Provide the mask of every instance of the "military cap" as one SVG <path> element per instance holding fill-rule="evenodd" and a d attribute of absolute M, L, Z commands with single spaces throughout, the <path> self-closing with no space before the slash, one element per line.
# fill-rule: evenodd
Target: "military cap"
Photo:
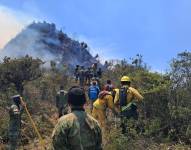
<path fill-rule="evenodd" d="M 86 102 L 86 98 L 84 89 L 78 86 L 73 86 L 73 87 L 69 89 L 68 94 L 68 103 L 74 106 L 81 106 L 85 104 Z"/>

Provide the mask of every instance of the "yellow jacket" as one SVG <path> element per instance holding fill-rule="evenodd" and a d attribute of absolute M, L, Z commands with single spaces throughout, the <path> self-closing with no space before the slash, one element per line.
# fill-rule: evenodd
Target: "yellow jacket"
<path fill-rule="evenodd" d="M 114 108 L 113 97 L 110 95 L 106 95 L 106 97 L 105 95 L 103 99 L 98 98 L 93 104 L 93 105 L 95 108 L 105 110 L 108 106 L 108 108 L 113 109 Z"/>
<path fill-rule="evenodd" d="M 127 91 L 128 96 L 127 97 L 127 104 L 132 101 L 134 100 L 141 101 L 143 100 L 143 96 L 135 89 L 131 87 L 129 87 Z M 114 104 L 119 104 L 119 89 L 116 89 L 116 94 L 114 100 Z"/>

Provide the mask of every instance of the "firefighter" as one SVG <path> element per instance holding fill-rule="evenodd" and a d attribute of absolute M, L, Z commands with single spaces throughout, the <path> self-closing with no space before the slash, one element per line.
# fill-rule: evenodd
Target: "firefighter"
<path fill-rule="evenodd" d="M 127 120 L 131 118 L 138 120 L 137 103 L 135 102 L 141 102 L 143 99 L 143 97 L 135 88 L 131 87 L 131 81 L 129 77 L 127 76 L 123 76 L 121 79 L 121 88 L 116 90 L 114 91 L 116 91 L 114 100 L 114 104 L 118 106 L 118 108 L 120 108 L 121 121 L 122 133 L 126 133 L 127 131 Z"/>

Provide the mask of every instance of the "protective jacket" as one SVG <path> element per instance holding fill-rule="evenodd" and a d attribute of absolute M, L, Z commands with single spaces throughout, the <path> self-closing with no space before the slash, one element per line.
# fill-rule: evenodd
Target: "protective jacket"
<path fill-rule="evenodd" d="M 106 126 L 106 109 L 109 108 L 112 110 L 114 109 L 113 98 L 111 94 L 107 94 L 101 98 L 99 98 L 93 103 L 93 107 L 92 116 L 97 119 L 100 124 L 103 128 L 106 128 L 107 124 Z"/>
<path fill-rule="evenodd" d="M 118 105 L 122 116 L 130 118 L 131 117 L 135 118 L 136 119 L 138 118 L 137 109 L 136 103 L 134 103 L 135 100 L 140 101 L 141 101 L 143 100 L 143 96 L 135 89 L 131 87 L 125 86 L 124 86 L 120 89 L 116 89 L 115 91 L 116 91 L 114 100 L 114 104 Z"/>
<path fill-rule="evenodd" d="M 126 101 L 127 99 L 127 104 L 133 101 L 133 100 L 142 101 L 143 100 L 143 96 L 135 89 L 131 87 L 126 86 L 127 88 L 127 96 L 128 94 Z M 120 92 L 119 94 L 120 90 L 121 89 L 115 89 L 116 93 L 115 94 L 114 102 L 115 104 L 119 104 L 120 102 Z"/>
<path fill-rule="evenodd" d="M 113 96 L 112 98 L 111 94 L 107 94 L 109 95 L 105 95 L 104 98 L 101 99 L 99 98 L 95 101 L 93 105 L 95 108 L 105 110 L 107 108 L 113 109 L 114 107 L 113 100 Z"/>

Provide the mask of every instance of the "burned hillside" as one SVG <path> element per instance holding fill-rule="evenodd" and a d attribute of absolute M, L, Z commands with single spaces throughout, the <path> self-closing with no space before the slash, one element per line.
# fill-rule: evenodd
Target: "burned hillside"
<path fill-rule="evenodd" d="M 66 34 L 61 31 L 63 30 L 57 30 L 56 26 L 52 22 L 52 24 L 44 22 L 40 22 L 36 23 L 34 22 L 21 31 L 21 32 L 6 45 L 0 53 L 2 59 L 6 56 L 13 58 L 23 57 L 23 56 L 27 55 L 31 56 L 35 58 L 37 57 L 46 62 L 55 61 L 58 65 L 63 63 L 68 65 L 70 66 L 74 66 L 78 64 L 83 65 L 88 65 L 88 66 L 96 62 L 97 62 L 96 58 L 92 56 L 88 50 L 88 46 L 86 43 L 77 41 L 72 39 Z"/>

